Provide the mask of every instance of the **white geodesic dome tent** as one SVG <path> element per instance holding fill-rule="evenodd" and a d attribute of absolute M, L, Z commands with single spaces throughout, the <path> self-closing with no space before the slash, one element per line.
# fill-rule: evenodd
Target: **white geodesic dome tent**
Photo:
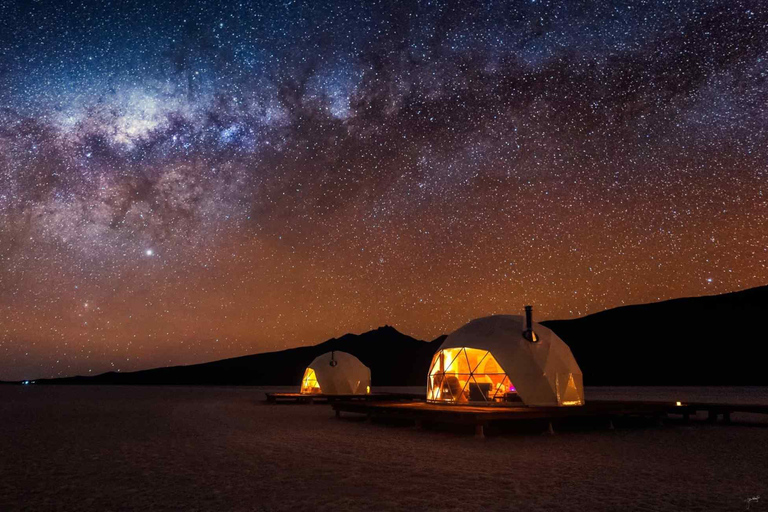
<path fill-rule="evenodd" d="M 370 369 L 354 356 L 348 353 L 339 351 L 334 351 L 320 355 L 306 368 L 300 390 L 302 394 L 346 395 L 370 393 L 371 374 Z"/>
<path fill-rule="evenodd" d="M 527 324 L 522 316 L 496 315 L 473 320 L 448 336 L 433 358 L 428 377 L 427 400 L 431 402 L 457 404 L 522 404 L 530 406 L 575 406 L 584 404 L 582 373 L 568 346 L 551 330 L 537 322 L 529 324 L 535 336 L 526 336 Z"/>

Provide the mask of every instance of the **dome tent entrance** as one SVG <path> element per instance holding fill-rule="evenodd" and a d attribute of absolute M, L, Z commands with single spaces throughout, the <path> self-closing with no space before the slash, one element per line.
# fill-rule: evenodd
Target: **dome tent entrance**
<path fill-rule="evenodd" d="M 371 373 L 369 368 L 364 365 L 354 356 L 348 353 L 339 351 L 333 351 L 321 355 L 314 359 L 306 369 L 302 380 L 300 392 L 306 394 L 343 395 L 360 394 L 366 394 L 370 392 Z"/>
<path fill-rule="evenodd" d="M 458 404 L 499 404 L 516 402 L 531 406 L 561 406 L 584 405 L 582 374 L 569 348 L 554 332 L 540 324 L 532 323 L 533 334 L 529 342 L 523 316 L 496 315 L 473 320 L 447 337 L 433 358 L 428 377 L 427 388 L 427 400 L 431 402 Z"/>
<path fill-rule="evenodd" d="M 311 367 L 307 367 L 304 374 L 303 379 L 302 377 L 301 392 L 303 394 L 321 394 L 321 389 L 317 380 L 315 371 Z"/>

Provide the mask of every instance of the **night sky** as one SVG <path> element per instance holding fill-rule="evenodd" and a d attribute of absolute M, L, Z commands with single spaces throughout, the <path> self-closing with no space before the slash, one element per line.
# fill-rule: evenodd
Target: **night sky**
<path fill-rule="evenodd" d="M 93 373 L 189 363 L 307 344 L 388 324 L 424 340 L 453 330 L 471 318 L 492 313 L 519 313 L 525 303 L 534 304 L 537 319 L 570 318 L 625 304 L 725 292 L 768 284 L 768 5 L 759 1 L 621 1 L 291 2 L 66 2 L 0 1 L 0 380 Z"/>

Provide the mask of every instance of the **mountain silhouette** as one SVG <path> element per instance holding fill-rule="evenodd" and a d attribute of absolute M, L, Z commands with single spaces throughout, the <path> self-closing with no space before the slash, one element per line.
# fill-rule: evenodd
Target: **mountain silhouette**
<path fill-rule="evenodd" d="M 577 319 L 541 322 L 557 333 L 570 347 L 583 372 L 585 385 L 768 385 L 765 357 L 768 340 L 768 285 L 728 294 L 671 300 L 649 304 L 620 307 Z M 421 341 L 401 333 L 389 325 L 359 335 L 349 334 L 316 345 L 239 357 L 200 364 L 162 368 L 126 373 L 111 372 L 95 376 L 36 380 L 41 384 L 250 385 L 273 385 L 298 386 L 306 366 L 317 356 L 334 349 L 353 354 L 372 370 L 372 386 L 424 386 L 430 360 L 446 336 L 441 336 L 430 342 Z"/>
<path fill-rule="evenodd" d="M 560 336 L 570 347 L 583 372 L 585 385 L 768 385 L 765 357 L 768 340 L 768 285 L 727 294 L 670 300 L 657 303 L 620 307 L 573 320 L 542 322 Z"/>
<path fill-rule="evenodd" d="M 371 369 L 372 386 L 404 386 L 425 385 L 427 368 L 434 353 L 442 342 L 444 335 L 431 342 L 421 341 L 401 333 L 391 326 L 385 326 L 359 335 L 347 334 L 316 345 L 285 350 L 238 357 L 200 364 L 168 367 L 125 373 L 111 372 L 89 377 L 72 377 L 52 379 L 37 379 L 36 384 L 114 384 L 147 385 L 251 385 L 298 386 L 306 368 L 318 355 L 334 350 L 349 352 Z"/>

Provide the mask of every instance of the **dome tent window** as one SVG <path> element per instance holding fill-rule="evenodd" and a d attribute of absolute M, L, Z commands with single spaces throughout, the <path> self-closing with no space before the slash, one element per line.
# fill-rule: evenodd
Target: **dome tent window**
<path fill-rule="evenodd" d="M 463 347 L 439 350 L 435 355 L 432 362 L 428 383 L 427 400 L 435 402 L 462 403 L 514 402 L 519 401 L 514 385 L 491 353 L 486 350 Z"/>
<path fill-rule="evenodd" d="M 302 380 L 301 391 L 299 391 L 303 394 L 318 394 L 322 393 L 319 383 L 318 383 L 314 369 L 307 367 Z"/>

